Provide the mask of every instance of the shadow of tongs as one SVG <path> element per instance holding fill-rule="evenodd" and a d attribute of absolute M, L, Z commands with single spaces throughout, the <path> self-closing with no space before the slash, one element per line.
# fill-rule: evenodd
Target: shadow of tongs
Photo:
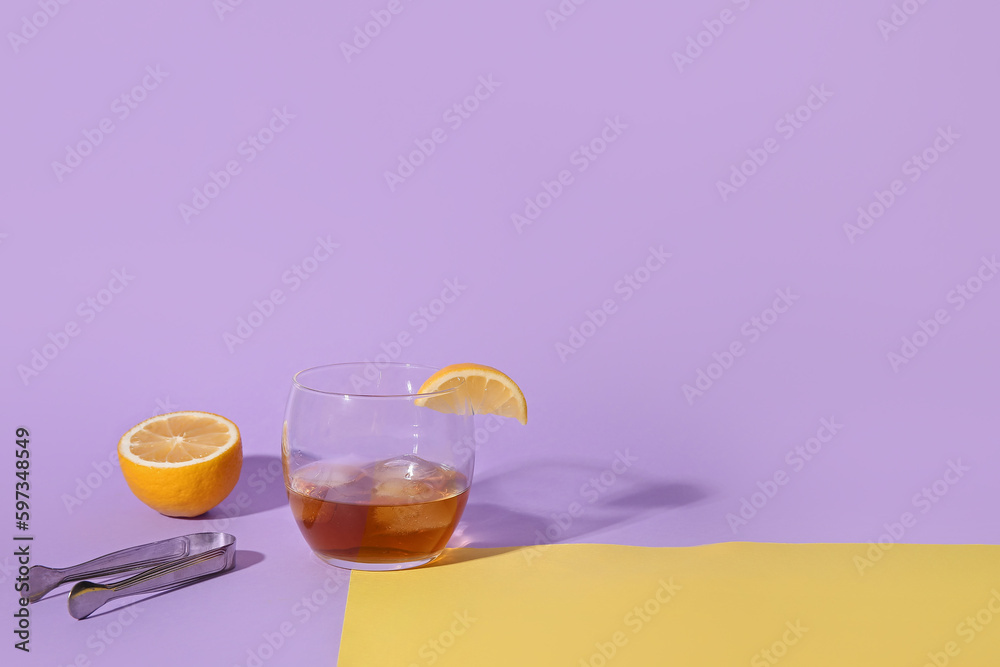
<path fill-rule="evenodd" d="M 78 619 L 85 618 L 110 600 L 189 584 L 232 569 L 235 565 L 235 537 L 221 531 L 190 534 L 121 550 L 72 567 L 59 569 L 36 566 L 30 568 L 28 576 L 28 601 L 35 602 L 61 584 L 70 581 L 80 581 L 72 589 L 68 602 L 70 615 Z M 109 576 L 140 569 L 144 571 L 122 580 L 101 584 L 84 580 Z"/>

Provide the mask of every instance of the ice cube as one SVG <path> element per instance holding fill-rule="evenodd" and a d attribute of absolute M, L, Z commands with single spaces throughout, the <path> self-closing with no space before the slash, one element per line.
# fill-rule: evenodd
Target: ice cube
<path fill-rule="evenodd" d="M 350 495 L 352 488 L 359 485 L 366 476 L 362 468 L 323 461 L 318 461 L 306 465 L 291 473 L 290 488 L 297 493 L 321 500 L 327 499 L 334 500 L 343 495 Z"/>
<path fill-rule="evenodd" d="M 409 535 L 420 532 L 440 531 L 448 527 L 454 518 L 455 507 L 448 503 L 426 503 L 417 505 L 403 505 L 383 506 L 377 505 L 373 507 L 369 527 L 374 533 L 384 535 Z"/>
<path fill-rule="evenodd" d="M 439 466 L 414 455 L 406 455 L 377 462 L 366 467 L 365 471 L 377 480 L 386 479 L 401 479 L 427 481 L 432 483 L 438 480 L 445 471 Z"/>
<path fill-rule="evenodd" d="M 291 500 L 293 511 L 306 528 L 310 528 L 317 524 L 323 525 L 331 520 L 335 511 L 336 506 L 310 496 L 294 497 Z"/>
<path fill-rule="evenodd" d="M 433 486 L 424 481 L 390 478 L 381 480 L 375 480 L 373 500 L 374 504 L 396 505 L 427 502 L 438 497 Z"/>
<path fill-rule="evenodd" d="M 414 455 L 407 455 L 374 463 L 365 468 L 365 472 L 374 480 L 373 504 L 397 505 L 428 502 L 445 497 L 448 493 L 455 475 L 453 471 L 441 467 Z"/>

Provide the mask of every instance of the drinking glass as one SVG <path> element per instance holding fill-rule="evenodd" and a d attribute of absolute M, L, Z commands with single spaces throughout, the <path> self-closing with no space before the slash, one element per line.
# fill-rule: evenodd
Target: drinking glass
<path fill-rule="evenodd" d="M 467 501 L 474 465 L 472 410 L 462 382 L 436 392 L 420 393 L 420 386 L 438 369 L 403 363 L 343 363 L 310 368 L 295 374 L 286 408 L 282 439 L 283 474 L 292 513 L 308 545 L 323 561 L 340 567 L 363 570 L 397 570 L 426 564 L 441 554 L 459 521 Z"/>

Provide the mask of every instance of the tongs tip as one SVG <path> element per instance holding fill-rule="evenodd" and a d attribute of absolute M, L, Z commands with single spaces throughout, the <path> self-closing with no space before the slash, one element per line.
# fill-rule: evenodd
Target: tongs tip
<path fill-rule="evenodd" d="M 105 586 L 87 581 L 81 581 L 74 585 L 68 598 L 68 607 L 70 615 L 79 620 L 85 618 L 98 609 L 110 599 L 113 590 Z"/>

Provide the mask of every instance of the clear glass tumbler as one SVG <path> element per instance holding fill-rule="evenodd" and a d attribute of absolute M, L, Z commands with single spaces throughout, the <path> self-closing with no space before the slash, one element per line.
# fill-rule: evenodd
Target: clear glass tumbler
<path fill-rule="evenodd" d="M 420 385 L 438 369 L 408 364 L 345 363 L 316 367 L 295 374 L 285 413 L 282 442 L 283 471 L 292 513 L 307 543 L 322 560 L 340 567 L 364 570 L 395 570 L 423 565 L 440 555 L 456 527 L 466 505 L 474 467 L 472 411 L 461 383 L 442 391 L 420 394 Z"/>

